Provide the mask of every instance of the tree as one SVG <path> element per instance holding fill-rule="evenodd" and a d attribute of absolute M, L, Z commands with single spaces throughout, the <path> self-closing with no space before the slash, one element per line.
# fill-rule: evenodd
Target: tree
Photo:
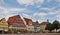
<path fill-rule="evenodd" d="M 59 30 L 59 21 L 55 20 L 53 23 L 54 29 L 56 29 L 56 33 L 58 28 Z"/>
<path fill-rule="evenodd" d="M 50 23 L 49 22 L 46 26 L 45 30 L 49 30 L 50 32 L 54 29 L 53 24 Z"/>

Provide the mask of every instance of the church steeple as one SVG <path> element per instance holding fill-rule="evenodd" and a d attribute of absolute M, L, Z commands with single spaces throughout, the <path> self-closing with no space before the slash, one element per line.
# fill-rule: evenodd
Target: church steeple
<path fill-rule="evenodd" d="M 49 23 L 49 19 L 47 19 L 48 24 Z"/>

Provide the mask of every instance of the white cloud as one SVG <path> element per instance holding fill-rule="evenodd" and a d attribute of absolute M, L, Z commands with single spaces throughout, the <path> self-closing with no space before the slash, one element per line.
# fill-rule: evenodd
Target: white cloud
<path fill-rule="evenodd" d="M 47 14 L 56 15 L 60 14 L 60 10 L 53 10 L 52 12 L 52 10 L 48 12 L 49 13 Z"/>
<path fill-rule="evenodd" d="M 60 3 L 60 0 L 55 0 L 59 3 Z"/>
<path fill-rule="evenodd" d="M 33 4 L 33 0 L 17 0 L 18 3 L 28 5 Z"/>
<path fill-rule="evenodd" d="M 60 15 L 57 15 L 57 18 L 60 19 Z"/>
<path fill-rule="evenodd" d="M 0 19 L 5 17 L 7 20 L 9 16 L 18 15 L 19 12 L 23 12 L 27 9 L 23 8 L 9 8 L 1 7 L 0 5 Z"/>
<path fill-rule="evenodd" d="M 50 15 L 54 15 L 60 13 L 60 10 L 56 10 L 56 7 L 51 7 L 53 8 L 39 8 L 43 10 L 48 10 L 48 12 L 44 14 Z M 39 13 L 38 12 L 38 14 L 39 14 Z"/>
<path fill-rule="evenodd" d="M 53 10 L 55 11 L 51 11 L 47 14 L 54 15 L 56 16 L 54 17 L 56 21 L 57 20 L 60 21 L 60 10 Z"/>
<path fill-rule="evenodd" d="M 56 1 L 58 4 L 59 7 L 60 5 L 60 0 L 56 0 Z"/>
<path fill-rule="evenodd" d="M 0 4 L 4 3 L 4 0 L 0 0 Z"/>
<path fill-rule="evenodd" d="M 23 14 L 22 13 L 23 17 L 28 18 L 35 22 L 36 20 L 34 16 L 33 15 L 29 15 L 24 13 Z"/>
<path fill-rule="evenodd" d="M 57 7 L 54 7 L 50 8 L 41 8 L 39 9 L 45 10 L 52 11 Z"/>
<path fill-rule="evenodd" d="M 45 17 L 47 14 L 48 13 L 41 12 L 39 13 L 34 13 L 34 17 L 35 16 Z"/>
<path fill-rule="evenodd" d="M 55 12 L 48 12 L 49 15 L 55 15 L 57 13 Z"/>
<path fill-rule="evenodd" d="M 47 15 L 49 14 L 43 12 L 37 13 L 37 12 L 33 14 L 33 17 L 39 17 L 39 19 L 36 19 L 40 21 L 42 20 L 45 20 Z"/>
<path fill-rule="evenodd" d="M 51 2 L 53 0 L 46 0 L 47 2 Z"/>
<path fill-rule="evenodd" d="M 41 4 L 44 0 L 18 0 L 16 1 L 20 4 L 25 4 L 27 6 L 28 5 L 32 5 L 36 3 L 36 4 L 39 3 Z"/>
<path fill-rule="evenodd" d="M 27 10 L 24 8 L 20 8 L 22 9 L 18 8 L 11 8 L 10 11 L 20 11 Z"/>
<path fill-rule="evenodd" d="M 13 13 L 23 12 L 27 9 L 23 8 L 10 8 L 0 7 L 0 14 L 4 14 Z"/>
<path fill-rule="evenodd" d="M 48 8 L 41 8 L 39 9 L 46 10 L 51 10 Z"/>
<path fill-rule="evenodd" d="M 44 22 L 46 22 L 46 20 L 38 20 L 39 23 Z"/>
<path fill-rule="evenodd" d="M 57 20 L 59 20 L 60 22 L 60 10 L 56 10 L 56 16 Z"/>
<path fill-rule="evenodd" d="M 0 0 L 0 3 L 4 2 L 2 1 L 4 0 Z"/>
<path fill-rule="evenodd" d="M 50 16 L 54 15 L 53 19 L 49 22 L 53 22 L 55 20 L 59 20 L 60 22 L 60 10 L 56 10 L 52 9 L 51 11 L 49 10 L 50 11 L 46 13 L 44 12 L 37 12 L 33 14 L 33 16 L 38 17 L 40 17 L 39 22 L 46 21 L 46 19 L 51 19 L 51 17 L 49 18 L 45 18 L 50 15 L 52 15 Z"/>
<path fill-rule="evenodd" d="M 60 15 L 56 15 L 56 19 L 60 22 Z"/>
<path fill-rule="evenodd" d="M 35 3 L 43 3 L 45 1 L 43 0 L 35 0 Z"/>
<path fill-rule="evenodd" d="M 29 15 L 24 13 L 22 15 L 24 16 L 22 17 L 29 18 L 31 19 L 32 17 Z"/>

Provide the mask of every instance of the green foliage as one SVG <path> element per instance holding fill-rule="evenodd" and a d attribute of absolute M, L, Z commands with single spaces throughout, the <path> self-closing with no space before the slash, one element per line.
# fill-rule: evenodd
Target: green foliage
<path fill-rule="evenodd" d="M 45 29 L 50 31 L 50 32 L 55 29 L 56 29 L 56 32 L 58 28 L 59 30 L 60 26 L 59 21 L 55 20 L 52 24 L 48 22 Z"/>
<path fill-rule="evenodd" d="M 49 23 L 47 24 L 45 29 L 50 31 L 51 32 L 54 28 L 53 24 Z"/>
<path fill-rule="evenodd" d="M 59 29 L 60 25 L 59 27 L 59 21 L 55 20 L 53 23 L 54 29 L 57 29 L 55 30 Z"/>
<path fill-rule="evenodd" d="M 53 22 L 54 30 L 55 28 L 57 33 L 57 29 L 59 29 L 60 28 L 59 24 L 60 26 L 59 21 L 56 20 Z"/>

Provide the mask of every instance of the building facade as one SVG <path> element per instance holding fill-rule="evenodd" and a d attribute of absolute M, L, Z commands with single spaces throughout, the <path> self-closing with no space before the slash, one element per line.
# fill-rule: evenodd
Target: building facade
<path fill-rule="evenodd" d="M 8 24 L 5 18 L 2 18 L 0 21 L 0 31 L 5 31 L 6 33 L 9 29 L 8 28 Z"/>
<path fill-rule="evenodd" d="M 34 22 L 33 21 L 34 28 L 34 32 L 40 32 L 40 25 L 38 21 Z"/>
<path fill-rule="evenodd" d="M 14 16 L 10 17 L 9 18 L 8 20 L 9 28 L 10 29 L 14 30 L 12 31 L 14 32 L 19 30 L 19 32 L 24 30 L 25 32 L 26 28 L 26 27 L 22 19 L 19 15 Z"/>
<path fill-rule="evenodd" d="M 45 29 L 47 22 L 42 22 L 40 25 L 40 32 L 45 32 L 46 30 Z"/>
<path fill-rule="evenodd" d="M 30 32 L 34 32 L 34 27 L 32 23 L 32 20 L 27 18 L 24 18 L 24 19 L 26 23 L 27 31 Z"/>

